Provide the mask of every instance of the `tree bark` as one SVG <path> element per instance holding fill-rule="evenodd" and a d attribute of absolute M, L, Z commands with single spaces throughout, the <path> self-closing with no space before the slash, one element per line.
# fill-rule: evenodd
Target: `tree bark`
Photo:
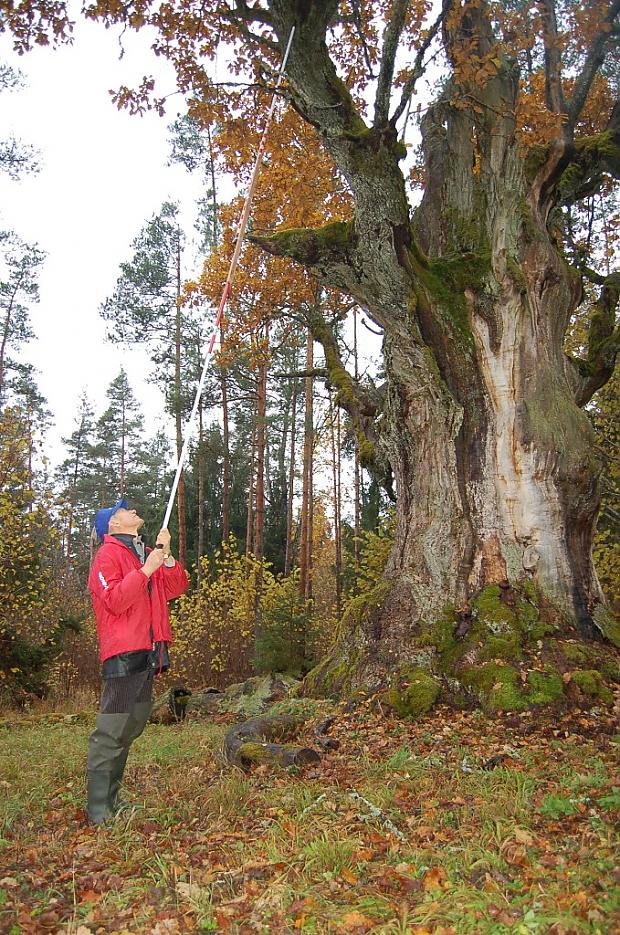
<path fill-rule="evenodd" d="M 287 491 L 287 513 L 286 536 L 285 563 L 284 573 L 286 577 L 291 573 L 293 549 L 293 510 L 296 442 L 297 387 L 297 381 L 296 378 L 293 382 L 291 401 L 291 430 L 289 464 Z"/>
<path fill-rule="evenodd" d="M 312 481 L 313 427 L 313 379 L 311 375 L 313 364 L 313 340 L 312 333 L 309 328 L 307 338 L 306 359 L 305 398 L 304 436 L 303 453 L 303 471 L 301 517 L 300 552 L 299 560 L 300 574 L 300 593 L 307 603 L 311 600 L 312 590 L 312 573 L 311 569 L 312 555 Z"/>
<path fill-rule="evenodd" d="M 198 412 L 199 423 L 198 440 L 197 470 L 198 472 L 198 531 L 197 554 L 196 577 L 198 587 L 202 577 L 202 568 L 201 559 L 204 553 L 205 525 L 205 465 L 203 410 L 201 402 Z"/>

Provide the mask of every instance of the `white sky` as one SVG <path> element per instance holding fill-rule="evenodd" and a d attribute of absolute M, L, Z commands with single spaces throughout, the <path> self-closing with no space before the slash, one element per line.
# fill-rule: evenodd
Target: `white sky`
<path fill-rule="evenodd" d="M 40 275 L 40 302 L 31 308 L 31 321 L 37 339 L 24 346 L 19 357 L 38 368 L 38 386 L 47 400 L 55 424 L 45 437 L 45 450 L 54 465 L 66 456 L 60 440 L 74 430 L 80 395 L 86 390 L 99 416 L 105 407 L 105 391 L 123 365 L 145 417 L 145 430 L 152 435 L 162 421 L 171 432 L 171 419 L 163 411 L 163 396 L 154 384 L 144 382 L 152 367 L 143 348 L 117 346 L 105 341 L 106 324 L 99 315 L 99 306 L 112 293 L 119 274 L 119 263 L 131 257 L 131 242 L 165 200 L 181 200 L 187 235 L 193 231 L 194 201 L 200 194 L 198 179 L 192 181 L 181 166 L 168 167 L 168 124 L 184 109 L 181 97 L 171 97 L 164 119 L 151 112 L 135 118 L 113 106 L 108 90 L 124 85 L 133 86 L 157 68 L 158 91 L 172 93 L 175 79 L 169 66 L 150 52 L 145 34 L 124 37 L 125 54 L 120 61 L 117 33 L 77 17 L 74 44 L 56 49 L 38 48 L 21 57 L 15 55 L 6 36 L 0 36 L 0 60 L 23 72 L 25 88 L 0 93 L 0 138 L 16 137 L 40 150 L 41 173 L 15 182 L 0 173 L 0 228 L 14 230 L 24 241 L 37 243 L 48 254 Z M 378 344 L 359 325 L 360 346 Z"/>
<path fill-rule="evenodd" d="M 181 98 L 172 98 L 164 119 L 151 112 L 141 118 L 115 109 L 107 90 L 138 83 L 144 74 L 159 70 L 162 90 L 172 92 L 175 82 L 165 63 L 148 52 L 146 37 L 126 37 L 124 58 L 119 61 L 118 37 L 100 25 L 78 21 L 73 45 L 57 49 L 39 48 L 24 56 L 16 57 L 6 36 L 0 37 L 0 60 L 23 71 L 26 88 L 0 93 L 0 138 L 14 136 L 40 150 L 41 172 L 15 183 L 0 173 L 0 228 L 14 230 L 24 241 L 35 242 L 48 253 L 40 278 L 40 303 L 32 307 L 31 320 L 37 339 L 26 346 L 19 356 L 39 369 L 38 386 L 46 397 L 55 423 L 46 440 L 53 462 L 63 455 L 58 439 L 71 433 L 80 394 L 86 389 L 99 415 L 105 402 L 105 390 L 123 364 L 152 431 L 163 407 L 163 397 L 156 387 L 143 381 L 151 366 L 143 349 L 127 349 L 105 342 L 105 325 L 97 309 L 112 292 L 119 274 L 119 262 L 131 258 L 131 241 L 165 200 L 181 200 L 189 218 L 193 218 L 193 200 L 199 194 L 197 178 L 193 183 L 181 166 L 168 167 L 168 125 L 184 107 Z"/>

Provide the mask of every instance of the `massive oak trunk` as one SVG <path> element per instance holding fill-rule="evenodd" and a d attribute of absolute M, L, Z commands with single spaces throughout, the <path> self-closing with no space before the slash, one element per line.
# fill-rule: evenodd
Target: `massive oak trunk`
<path fill-rule="evenodd" d="M 581 284 L 561 258 L 547 231 L 547 210 L 537 185 L 526 177 L 523 156 L 515 139 L 512 117 L 487 118 L 486 134 L 477 133 L 469 115 L 439 103 L 424 120 L 424 145 L 429 176 L 428 193 L 415 216 L 413 228 L 418 250 L 404 254 L 413 279 L 409 294 L 410 316 L 386 330 L 385 355 L 389 386 L 385 438 L 398 492 L 396 544 L 387 573 L 397 582 L 388 603 L 399 611 L 381 619 L 399 619 L 406 629 L 420 615 L 437 613 L 447 601 L 461 605 L 486 585 L 532 577 L 543 592 L 576 623 L 584 636 L 593 636 L 591 614 L 601 597 L 590 553 L 598 496 L 592 433 L 586 416 L 576 403 L 577 374 L 561 347 L 567 324 L 581 296 Z M 513 110 L 517 77 L 508 75 L 498 85 L 494 99 L 498 109 Z"/>
<path fill-rule="evenodd" d="M 402 665 L 420 659 L 420 630 L 452 609 L 464 609 L 489 585 L 534 587 L 584 638 L 597 636 L 593 615 L 602 598 L 590 554 L 599 498 L 592 428 L 582 410 L 585 377 L 562 350 L 569 318 L 582 298 L 581 279 L 568 267 L 548 229 L 549 214 L 556 202 L 556 187 L 572 148 L 566 139 L 526 157 L 514 131 L 519 78 L 515 64 L 502 55 L 494 75 L 474 87 L 450 81 L 422 122 L 426 180 L 424 200 L 411 215 L 398 162 L 404 154 L 391 121 L 367 129 L 335 74 L 315 22 L 292 49 L 289 73 L 299 111 L 322 130 L 327 148 L 351 187 L 356 210 L 350 222 L 329 225 L 321 231 L 287 231 L 254 240 L 273 253 L 291 256 L 318 271 L 325 281 L 352 294 L 384 330 L 385 393 L 381 402 L 368 398 L 345 372 L 326 322 L 316 313 L 311 320 L 314 337 L 324 345 L 329 374 L 360 435 L 370 437 L 361 454 L 375 471 L 389 464 L 395 482 L 397 523 L 395 543 L 375 608 L 347 620 L 329 669 L 345 658 L 349 686 L 378 684 Z M 493 40 L 483 5 L 473 4 L 460 21 L 458 37 L 443 29 L 447 52 L 466 37 L 476 55 L 488 55 Z M 374 437 L 369 429 L 379 416 L 380 431 Z M 314 6 L 307 20 L 322 15 Z"/>

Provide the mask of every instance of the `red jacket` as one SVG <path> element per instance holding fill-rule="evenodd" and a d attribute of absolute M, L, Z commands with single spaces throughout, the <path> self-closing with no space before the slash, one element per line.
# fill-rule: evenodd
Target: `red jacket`
<path fill-rule="evenodd" d="M 163 565 L 148 578 L 143 574 L 139 560 L 128 547 L 112 536 L 106 534 L 93 562 L 88 583 L 96 618 L 101 661 L 120 653 L 151 649 L 153 641 L 172 642 L 167 603 L 185 592 L 189 584 L 187 574 L 178 561 L 171 569 Z"/>

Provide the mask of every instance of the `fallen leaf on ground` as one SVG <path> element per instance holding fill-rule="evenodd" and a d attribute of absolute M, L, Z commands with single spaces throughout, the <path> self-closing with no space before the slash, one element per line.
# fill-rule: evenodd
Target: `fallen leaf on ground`
<path fill-rule="evenodd" d="M 375 922 L 357 910 L 354 911 L 347 913 L 339 920 L 338 924 L 342 931 L 353 933 L 356 935 L 363 935 L 375 926 Z"/>

